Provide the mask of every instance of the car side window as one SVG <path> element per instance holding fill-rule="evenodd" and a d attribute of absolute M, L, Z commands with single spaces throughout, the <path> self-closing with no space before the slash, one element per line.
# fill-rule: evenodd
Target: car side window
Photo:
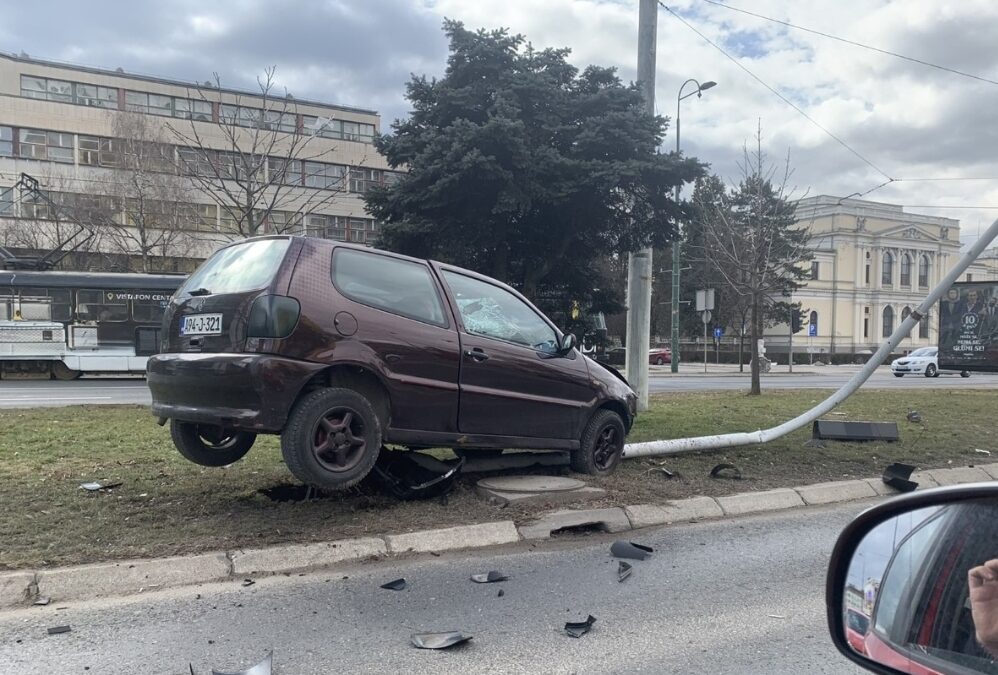
<path fill-rule="evenodd" d="M 332 279 L 336 288 L 347 298 L 366 305 L 408 318 L 443 327 L 448 325 L 439 293 L 427 265 L 357 250 L 338 247 L 333 252 Z"/>
<path fill-rule="evenodd" d="M 443 275 L 455 298 L 465 329 L 469 333 L 516 343 L 548 353 L 557 352 L 557 336 L 554 330 L 528 305 L 511 293 L 494 285 L 456 273 L 444 271 Z"/>

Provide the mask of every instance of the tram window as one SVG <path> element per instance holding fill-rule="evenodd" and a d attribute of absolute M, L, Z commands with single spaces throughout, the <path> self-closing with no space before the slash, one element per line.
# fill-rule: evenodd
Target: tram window
<path fill-rule="evenodd" d="M 112 322 L 126 322 L 129 317 L 127 300 L 120 300 L 112 297 L 111 292 L 96 290 L 77 290 L 76 312 L 78 320 L 85 321 Z"/>
<path fill-rule="evenodd" d="M 51 307 L 46 288 L 32 287 L 23 287 L 18 290 L 19 302 L 17 306 L 20 312 L 20 317 L 25 320 L 42 321 L 51 321 Z"/>
<path fill-rule="evenodd" d="M 51 318 L 55 321 L 72 321 L 72 308 L 71 291 L 68 289 L 49 289 L 48 293 L 51 303 Z"/>
<path fill-rule="evenodd" d="M 165 308 L 161 301 L 145 300 L 132 300 L 132 317 L 136 322 L 153 323 L 158 323 L 162 320 Z"/>

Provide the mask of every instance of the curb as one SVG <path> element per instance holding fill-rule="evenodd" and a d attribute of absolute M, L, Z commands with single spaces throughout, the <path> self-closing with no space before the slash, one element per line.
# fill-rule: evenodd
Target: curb
<path fill-rule="evenodd" d="M 0 610 L 26 606 L 42 595 L 58 601 L 93 599 L 244 578 L 316 570 L 391 554 L 435 552 L 479 548 L 548 538 L 559 529 L 594 525 L 610 533 L 655 526 L 713 519 L 897 495 L 878 478 L 823 483 L 730 495 L 715 498 L 702 496 L 678 500 L 662 505 L 644 504 L 613 508 L 555 511 L 518 527 L 510 520 L 375 537 L 229 551 L 159 559 L 136 560 L 33 571 L 18 571 L 0 574 Z M 911 476 L 922 488 L 998 479 L 998 462 L 993 464 L 922 471 Z"/>

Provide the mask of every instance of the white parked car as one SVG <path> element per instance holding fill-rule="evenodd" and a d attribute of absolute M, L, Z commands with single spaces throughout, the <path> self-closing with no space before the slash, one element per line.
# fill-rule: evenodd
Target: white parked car
<path fill-rule="evenodd" d="M 937 357 L 938 353 L 938 347 L 924 347 L 915 350 L 906 356 L 894 360 L 891 364 L 891 371 L 897 377 L 902 377 L 906 374 L 921 374 L 927 377 L 938 377 L 939 373 Z M 963 371 L 959 374 L 963 377 L 969 377 L 969 371 Z"/>

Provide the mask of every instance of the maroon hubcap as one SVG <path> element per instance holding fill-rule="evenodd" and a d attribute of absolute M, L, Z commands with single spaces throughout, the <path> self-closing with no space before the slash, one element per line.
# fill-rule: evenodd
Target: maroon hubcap
<path fill-rule="evenodd" d="M 594 451 L 594 458 L 596 466 L 599 470 L 604 470 L 608 468 L 612 465 L 614 458 L 620 447 L 620 441 L 618 431 L 616 427 L 612 425 L 608 425 L 603 428 L 597 436 Z"/>
<path fill-rule="evenodd" d="M 329 410 L 320 417 L 315 426 L 311 437 L 312 453 L 323 468 L 336 472 L 346 471 L 357 465 L 363 457 L 366 449 L 365 426 L 362 418 L 351 409 L 338 407 Z"/>

